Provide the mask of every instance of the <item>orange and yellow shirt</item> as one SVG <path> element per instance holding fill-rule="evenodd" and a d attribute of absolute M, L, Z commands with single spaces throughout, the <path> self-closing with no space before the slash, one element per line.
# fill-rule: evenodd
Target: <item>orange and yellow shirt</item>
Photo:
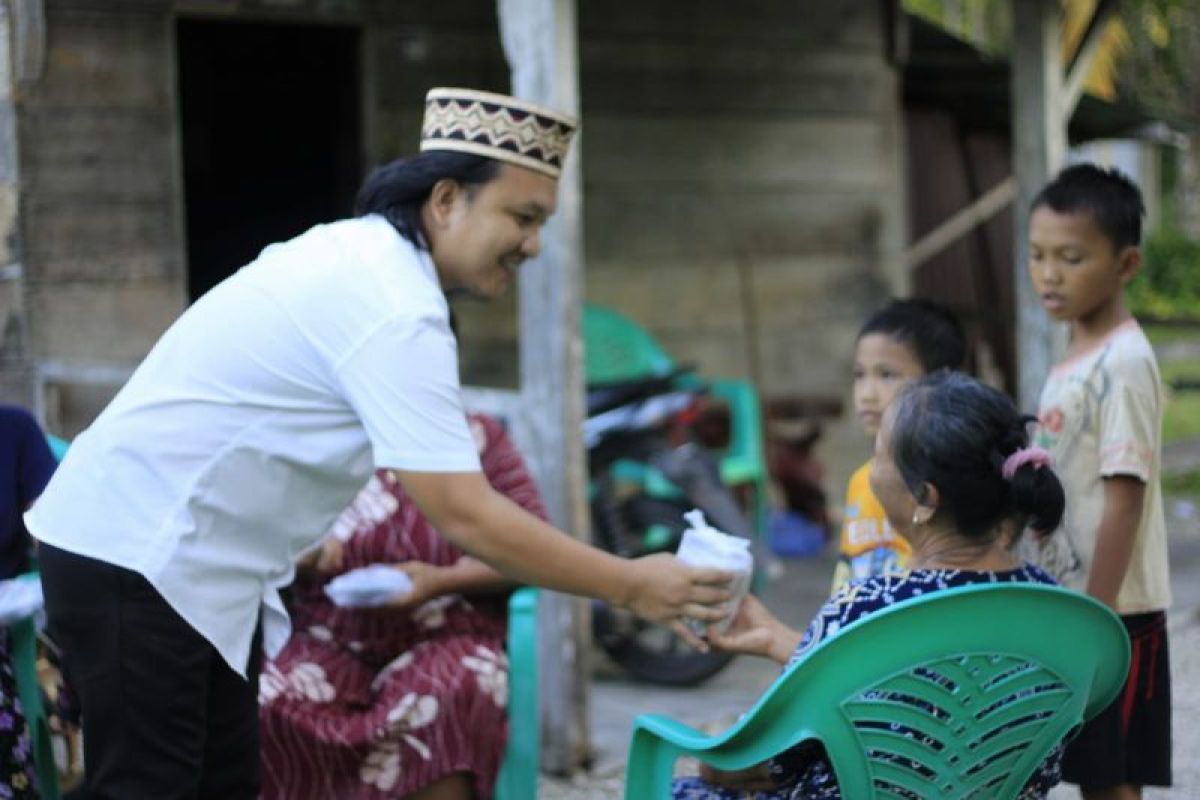
<path fill-rule="evenodd" d="M 838 563 L 835 568 L 832 590 L 834 594 L 851 581 L 903 569 L 911 552 L 910 544 L 892 529 L 881 505 L 871 490 L 868 479 L 872 462 L 868 461 L 853 473 L 849 481 L 840 540 Z"/>

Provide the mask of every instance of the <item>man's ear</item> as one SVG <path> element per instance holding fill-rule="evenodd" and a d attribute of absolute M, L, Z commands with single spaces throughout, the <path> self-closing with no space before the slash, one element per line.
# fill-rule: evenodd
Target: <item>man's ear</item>
<path fill-rule="evenodd" d="M 449 218 L 454 206 L 458 201 L 464 190 L 462 184 L 455 180 L 448 178 L 443 178 L 435 183 L 431 191 L 428 202 L 428 206 L 432 220 L 435 225 L 442 226 Z"/>
<path fill-rule="evenodd" d="M 1136 275 L 1142 265 L 1142 253 L 1140 247 L 1132 245 L 1128 245 L 1122 249 L 1118 255 L 1118 272 L 1122 285 L 1128 284 Z"/>

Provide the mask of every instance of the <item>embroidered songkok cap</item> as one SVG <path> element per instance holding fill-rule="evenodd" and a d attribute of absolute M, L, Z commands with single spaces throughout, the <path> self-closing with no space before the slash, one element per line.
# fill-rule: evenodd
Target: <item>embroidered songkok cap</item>
<path fill-rule="evenodd" d="M 449 150 L 475 154 L 522 166 L 558 178 L 571 140 L 578 126 L 577 120 L 564 114 L 505 95 L 460 88 L 434 88 L 427 93 L 420 150 Z"/>

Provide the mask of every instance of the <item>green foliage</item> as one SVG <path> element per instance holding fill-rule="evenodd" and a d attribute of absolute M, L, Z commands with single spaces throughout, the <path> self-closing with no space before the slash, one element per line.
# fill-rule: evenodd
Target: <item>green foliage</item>
<path fill-rule="evenodd" d="M 1168 398 L 1164 409 L 1163 426 L 1163 440 L 1165 444 L 1190 439 L 1200 438 L 1200 396 L 1195 393 L 1173 392 L 1168 389 Z"/>
<path fill-rule="evenodd" d="M 1195 126 L 1200 119 L 1200 4 L 1178 0 L 1127 0 L 1119 5 L 1119 13 L 1129 33 L 1129 47 L 1123 58 L 1118 78 L 1122 91 L 1174 123 Z"/>
<path fill-rule="evenodd" d="M 1162 479 L 1162 488 L 1164 493 L 1170 495 L 1185 495 L 1200 499 L 1200 469 L 1176 475 L 1166 476 Z"/>
<path fill-rule="evenodd" d="M 1189 318 L 1200 319 L 1200 243 L 1175 230 L 1165 229 L 1147 237 L 1143 249 L 1143 267 L 1139 275 L 1131 282 L 1127 296 L 1132 311 L 1136 314 L 1162 318 Z"/>
<path fill-rule="evenodd" d="M 1170 327 L 1150 324 L 1145 327 L 1145 332 L 1158 353 L 1161 376 L 1167 393 L 1163 412 L 1163 440 L 1165 444 L 1191 439 L 1200 438 L 1200 392 L 1193 390 L 1174 390 L 1171 385 L 1180 380 L 1192 382 L 1200 379 L 1200 330 L 1190 327 Z"/>
<path fill-rule="evenodd" d="M 987 52 L 997 55 L 1002 55 L 1011 48 L 1011 15 L 1010 0 L 903 0 L 902 6 L 905 11 L 927 19 L 960 38 Z"/>

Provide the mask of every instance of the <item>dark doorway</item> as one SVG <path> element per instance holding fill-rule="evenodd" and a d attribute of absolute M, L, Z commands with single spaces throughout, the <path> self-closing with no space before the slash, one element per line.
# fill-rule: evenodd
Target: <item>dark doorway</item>
<path fill-rule="evenodd" d="M 186 219 L 189 297 L 193 300 L 255 257 L 266 245 L 295 236 L 315 224 L 348 216 L 359 179 L 361 138 L 359 36 L 357 29 L 180 19 L 177 26 Z"/>

